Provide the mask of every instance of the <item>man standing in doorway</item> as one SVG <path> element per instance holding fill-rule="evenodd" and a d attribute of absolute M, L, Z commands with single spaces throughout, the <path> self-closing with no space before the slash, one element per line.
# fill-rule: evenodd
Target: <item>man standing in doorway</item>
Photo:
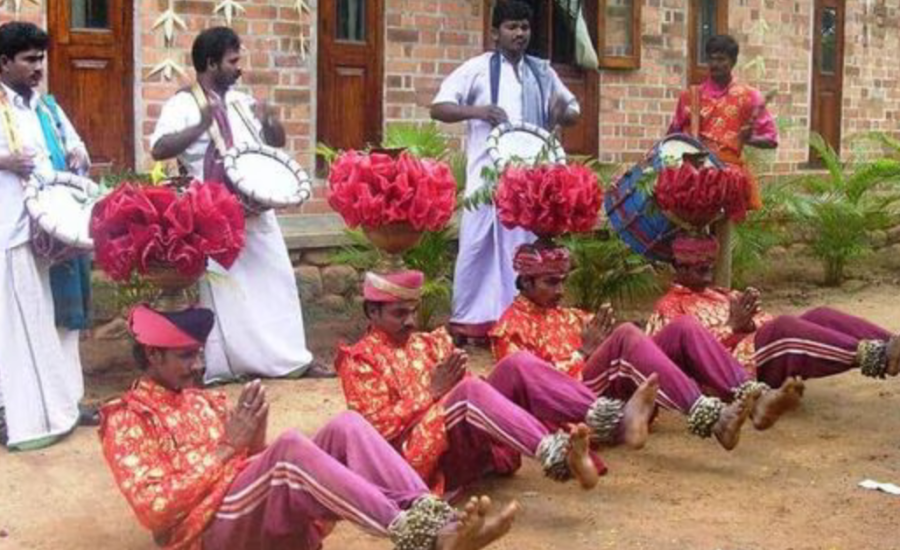
<path fill-rule="evenodd" d="M 497 49 L 469 60 L 450 74 L 443 82 L 431 108 L 431 117 L 445 123 L 467 122 L 466 142 L 468 163 L 465 195 L 470 197 L 483 186 L 482 170 L 490 164 L 487 139 L 493 127 L 505 122 L 518 123 L 525 122 L 550 130 L 575 123 L 580 115 L 580 108 L 574 95 L 566 88 L 548 62 L 526 54 L 531 36 L 532 11 L 528 4 L 517 0 L 501 0 L 494 6 L 492 18 L 492 35 Z M 486 341 L 487 333 L 516 295 L 515 283 L 516 275 L 512 269 L 512 258 L 519 245 L 533 241 L 535 236 L 522 229 L 506 230 L 499 222 L 493 205 L 483 205 L 474 210 L 465 209 L 462 215 L 458 257 L 455 272 L 451 332 L 459 339 L 472 339 Z"/>
<path fill-rule="evenodd" d="M 767 100 L 760 91 L 747 85 L 736 81 L 732 73 L 738 58 L 739 44 L 729 35 L 718 35 L 710 38 L 704 47 L 708 57 L 709 77 L 699 86 L 692 86 L 682 93 L 668 133 L 688 133 L 697 138 L 724 162 L 743 172 L 748 182 L 747 206 L 751 211 L 762 207 L 761 197 L 755 177 L 746 165 L 742 155 L 744 146 L 750 146 L 762 149 L 775 149 L 778 144 L 778 134 L 774 118 L 766 107 Z M 716 224 L 715 231 L 719 244 L 719 254 L 716 264 L 715 282 L 719 287 L 731 288 L 731 222 L 726 219 Z"/>
<path fill-rule="evenodd" d="M 85 146 L 69 120 L 54 101 L 37 90 L 43 79 L 44 62 L 49 40 L 47 33 L 31 23 L 12 22 L 0 26 L 0 193 L 0 442 L 15 450 L 37 449 L 54 443 L 67 434 L 78 424 L 97 423 L 89 412 L 80 413 L 78 404 L 84 393 L 83 379 L 79 354 L 79 330 L 56 326 L 58 318 L 78 317 L 84 322 L 84 303 L 79 301 L 77 312 L 54 303 L 50 263 L 36 258 L 30 245 L 30 221 L 25 209 L 23 183 L 36 173 L 59 171 L 87 172 L 90 162 Z M 81 292 L 80 273 L 75 282 Z"/>
<path fill-rule="evenodd" d="M 306 345 L 300 301 L 291 263 L 275 214 L 271 210 L 247 218 L 245 249 L 229 271 L 211 261 L 208 271 L 215 276 L 201 283 L 201 303 L 216 313 L 216 327 L 206 344 L 207 382 L 235 379 L 242 376 L 282 377 L 333 375 L 315 362 Z M 244 143 L 262 142 L 280 148 L 286 141 L 284 129 L 267 104 L 231 89 L 241 76 L 241 41 L 234 31 L 225 27 L 216 27 L 200 32 L 193 45 L 192 58 L 198 81 L 193 87 L 181 90 L 165 104 L 151 140 L 153 157 L 158 160 L 176 157 L 188 174 L 202 181 L 226 182 L 221 149 Z"/>

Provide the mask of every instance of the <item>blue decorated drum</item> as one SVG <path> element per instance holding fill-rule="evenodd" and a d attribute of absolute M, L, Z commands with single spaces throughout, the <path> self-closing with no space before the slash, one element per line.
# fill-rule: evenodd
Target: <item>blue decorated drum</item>
<path fill-rule="evenodd" d="M 672 258 L 671 244 L 679 228 L 657 205 L 652 193 L 658 173 L 666 166 L 680 166 L 686 155 L 699 156 L 706 162 L 720 168 L 725 166 L 697 140 L 685 134 L 673 134 L 658 142 L 643 160 L 624 173 L 604 195 L 604 209 L 611 226 L 619 236 L 631 249 L 652 261 L 670 262 Z"/>

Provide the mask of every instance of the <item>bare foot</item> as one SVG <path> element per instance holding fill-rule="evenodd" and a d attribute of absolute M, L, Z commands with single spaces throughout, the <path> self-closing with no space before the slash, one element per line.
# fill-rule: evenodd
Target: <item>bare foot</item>
<path fill-rule="evenodd" d="M 655 408 L 655 403 L 659 388 L 659 381 L 657 373 L 653 373 L 641 384 L 625 405 L 623 417 L 621 422 L 622 430 L 622 439 L 625 444 L 634 449 L 640 449 L 645 445 L 649 435 L 649 427 Z"/>
<path fill-rule="evenodd" d="M 799 377 L 791 377 L 786 380 L 778 390 L 771 389 L 763 393 L 757 400 L 751 414 L 752 423 L 757 430 L 766 430 L 773 426 L 782 414 L 794 409 L 799 405 L 804 389 L 804 382 Z"/>
<path fill-rule="evenodd" d="M 727 405 L 722 411 L 718 420 L 713 428 L 713 432 L 722 447 L 729 451 L 734 449 L 737 445 L 739 441 L 741 428 L 752 412 L 759 395 L 758 393 L 753 393 L 741 400 L 737 400 Z"/>
<path fill-rule="evenodd" d="M 487 546 L 501 538 L 509 532 L 519 509 L 518 503 L 514 500 L 493 517 L 487 517 L 492 507 L 491 498 L 484 496 L 471 498 L 464 508 L 459 514 L 455 531 L 439 535 L 435 546 L 435 550 L 478 550 Z"/>
<path fill-rule="evenodd" d="M 587 425 L 581 423 L 571 427 L 570 432 L 570 447 L 566 460 L 570 471 L 579 483 L 583 489 L 593 489 L 599 482 L 599 476 L 596 466 L 589 453 L 590 429 Z"/>
<path fill-rule="evenodd" d="M 887 367 L 885 372 L 887 376 L 891 376 L 894 377 L 900 374 L 900 336 L 895 335 L 889 339 L 887 347 Z"/>

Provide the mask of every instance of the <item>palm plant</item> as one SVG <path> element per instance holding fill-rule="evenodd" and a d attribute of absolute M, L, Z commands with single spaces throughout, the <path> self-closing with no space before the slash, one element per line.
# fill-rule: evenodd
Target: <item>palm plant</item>
<path fill-rule="evenodd" d="M 813 254 L 823 262 L 826 286 L 839 286 L 844 279 L 844 270 L 849 262 L 869 250 L 868 235 L 870 231 L 887 228 L 892 220 L 891 206 L 900 199 L 896 185 L 900 177 L 900 161 L 886 158 L 844 165 L 834 150 L 821 135 L 813 133 L 810 138 L 810 145 L 823 162 L 826 172 L 802 177 L 795 181 L 803 192 L 788 197 L 787 206 L 792 215 L 812 232 L 813 240 L 811 246 Z"/>
<path fill-rule="evenodd" d="M 605 302 L 615 302 L 618 306 L 648 296 L 658 291 L 658 284 L 655 271 L 646 259 L 633 252 L 615 235 L 580 234 L 565 237 L 562 242 L 569 248 L 575 267 L 567 280 L 567 292 L 574 306 L 589 311 L 595 311 Z"/>

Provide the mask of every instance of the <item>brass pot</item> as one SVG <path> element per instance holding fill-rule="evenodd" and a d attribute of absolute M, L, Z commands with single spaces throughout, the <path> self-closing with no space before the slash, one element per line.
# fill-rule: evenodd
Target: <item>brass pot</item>
<path fill-rule="evenodd" d="M 423 231 L 416 230 L 408 223 L 403 222 L 399 223 L 388 224 L 380 227 L 371 229 L 367 228 L 363 229 L 365 235 L 375 247 L 387 254 L 401 254 L 414 247 L 419 243 L 423 235 Z"/>
<path fill-rule="evenodd" d="M 197 283 L 200 277 L 183 276 L 172 266 L 151 266 L 146 274 L 141 275 L 144 280 L 158 289 L 158 292 L 152 303 L 152 307 L 160 311 L 179 311 L 190 307 L 193 301 L 188 290 Z"/>

